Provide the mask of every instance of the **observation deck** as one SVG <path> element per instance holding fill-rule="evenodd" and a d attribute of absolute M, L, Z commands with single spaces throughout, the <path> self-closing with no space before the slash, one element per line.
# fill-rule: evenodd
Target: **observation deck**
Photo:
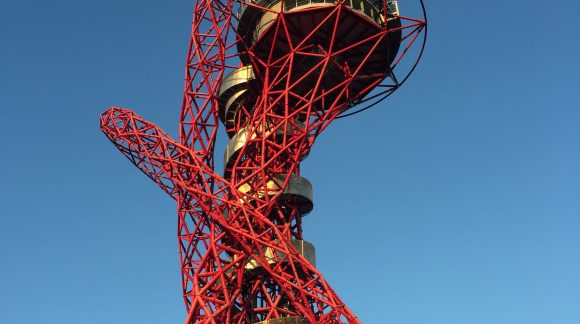
<path fill-rule="evenodd" d="M 280 13 L 301 12 L 304 21 L 309 19 L 308 15 L 304 15 L 305 11 L 311 10 L 324 7 L 333 8 L 340 3 L 335 0 L 258 0 L 256 1 L 248 1 L 240 5 L 237 16 L 239 21 L 237 28 L 237 32 L 240 38 L 237 44 L 238 51 L 243 65 L 248 65 L 250 61 L 246 51 L 257 42 L 264 32 L 273 24 Z M 399 14 L 397 1 L 367 0 L 344 0 L 344 6 L 353 12 L 378 26 L 382 26 L 386 25 L 390 28 L 400 27 L 400 21 L 395 17 Z M 296 40 L 301 41 L 303 35 L 296 34 Z M 398 49 L 392 48 L 392 53 L 396 53 Z M 297 25 L 298 29 L 302 28 L 302 25 Z M 396 46 L 394 41 L 392 45 Z"/>
<path fill-rule="evenodd" d="M 252 101 L 264 86 L 264 76 L 269 74 L 268 86 L 271 91 L 289 91 L 293 93 L 279 109 L 303 105 L 303 98 L 314 98 L 313 108 L 324 111 L 334 104 L 341 104 L 366 95 L 387 76 L 391 75 L 390 66 L 398 53 L 401 40 L 400 22 L 397 1 L 367 0 L 346 0 L 341 7 L 336 0 L 257 0 L 241 4 L 239 8 L 237 30 L 238 40 L 236 44 L 242 66 L 224 78 L 219 93 L 219 116 L 230 137 L 234 136 L 237 129 L 244 126 L 253 108 Z M 280 58 L 292 54 L 291 73 L 286 80 L 273 80 L 273 76 L 282 74 L 287 67 L 280 63 Z M 377 43 L 370 41 L 361 43 L 360 39 L 370 39 L 385 29 L 389 32 Z M 333 10 L 341 10 L 335 15 L 340 23 L 336 24 L 334 19 L 326 19 Z M 324 57 L 329 53 L 333 59 L 324 65 Z M 346 92 L 340 85 L 349 82 Z M 280 25 L 284 14 L 283 29 Z"/>

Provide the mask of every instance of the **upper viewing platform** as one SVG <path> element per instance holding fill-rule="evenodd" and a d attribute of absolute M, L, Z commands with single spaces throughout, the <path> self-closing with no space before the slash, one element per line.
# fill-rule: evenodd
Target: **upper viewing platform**
<path fill-rule="evenodd" d="M 280 13 L 291 13 L 302 12 L 305 14 L 311 10 L 325 7 L 330 8 L 334 8 L 342 2 L 331 0 L 259 0 L 257 1 L 249 1 L 240 5 L 237 15 L 238 19 L 237 32 L 240 38 L 237 44 L 238 51 L 243 64 L 246 65 L 249 61 L 246 51 L 253 46 L 275 21 Z M 382 26 L 397 27 L 397 17 L 399 13 L 397 1 L 369 0 L 344 0 L 344 7 L 371 23 L 378 29 Z"/>

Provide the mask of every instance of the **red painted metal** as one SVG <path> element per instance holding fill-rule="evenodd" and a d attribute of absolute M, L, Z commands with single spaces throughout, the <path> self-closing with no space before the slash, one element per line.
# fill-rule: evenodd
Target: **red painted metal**
<path fill-rule="evenodd" d="M 188 313 L 186 323 L 202 322 L 219 323 L 251 323 L 289 316 L 303 317 L 314 323 L 358 323 L 357 318 L 345 305 L 310 261 L 291 244 L 289 240 L 302 240 L 301 219 L 307 211 L 300 201 L 282 198 L 291 179 L 300 175 L 300 163 L 308 154 L 318 134 L 339 115 L 358 103 L 381 99 L 399 87 L 422 53 L 421 43 L 401 75 L 398 71 L 419 37 L 425 37 L 426 20 L 401 16 L 381 0 L 361 3 L 375 5 L 374 12 L 357 8 L 357 4 L 346 1 L 302 4 L 286 2 L 282 4 L 283 10 L 272 5 L 280 1 L 238 2 L 234 1 L 196 0 L 186 70 L 186 81 L 180 120 L 179 139 L 175 141 L 157 126 L 126 109 L 114 107 L 101 114 L 101 129 L 123 154 L 176 201 L 178 206 L 178 239 L 184 299 Z M 255 76 L 247 82 L 243 100 L 233 122 L 226 123 L 229 136 L 246 132 L 244 140 L 227 162 L 224 177 L 214 169 L 214 148 L 220 120 L 220 90 L 227 73 L 242 66 L 251 67 Z M 243 18 L 248 13 L 276 12 L 270 21 Z M 258 265 L 260 271 L 249 271 L 248 261 Z"/>

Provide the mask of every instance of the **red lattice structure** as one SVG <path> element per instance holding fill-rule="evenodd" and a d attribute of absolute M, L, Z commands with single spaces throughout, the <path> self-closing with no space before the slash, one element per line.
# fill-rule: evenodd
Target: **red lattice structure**
<path fill-rule="evenodd" d="M 300 175 L 300 162 L 308 155 L 317 136 L 335 119 L 357 104 L 368 107 L 383 99 L 397 89 L 414 69 L 423 51 L 426 31 L 426 19 L 422 3 L 417 4 L 419 19 L 400 15 L 397 2 L 381 0 L 258 0 L 251 2 L 232 0 L 196 0 L 191 37 L 187 59 L 185 88 L 179 126 L 179 140 L 174 140 L 157 126 L 127 109 L 113 107 L 101 115 L 101 129 L 124 155 L 178 203 L 178 237 L 184 301 L 188 312 L 186 323 L 358 323 L 358 319 L 341 300 L 315 267 L 314 247 L 302 238 L 302 218 L 313 210 L 312 187 L 309 181 Z M 230 138 L 224 157 L 224 171 L 214 169 L 214 148 L 220 122 Z"/>

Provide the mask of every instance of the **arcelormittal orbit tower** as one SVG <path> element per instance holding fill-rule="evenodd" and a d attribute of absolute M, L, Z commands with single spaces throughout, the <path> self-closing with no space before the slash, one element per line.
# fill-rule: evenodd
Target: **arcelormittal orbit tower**
<path fill-rule="evenodd" d="M 312 184 L 300 172 L 300 162 L 307 157 L 318 135 L 335 119 L 366 109 L 388 96 L 404 83 L 415 67 L 423 51 L 426 34 L 426 17 L 422 2 L 373 0 L 195 0 L 193 23 L 187 58 L 185 87 L 179 125 L 179 139 L 175 140 L 157 126 L 127 109 L 112 107 L 101 115 L 101 129 L 124 155 L 178 203 L 178 242 L 184 301 L 188 314 L 185 322 L 294 324 L 303 323 L 359 323 L 358 319 L 333 290 L 316 268 L 315 249 L 302 235 L 302 219 L 314 209 Z M 214 149 L 220 123 L 230 138 L 223 157 L 223 169 L 216 170 Z"/>

